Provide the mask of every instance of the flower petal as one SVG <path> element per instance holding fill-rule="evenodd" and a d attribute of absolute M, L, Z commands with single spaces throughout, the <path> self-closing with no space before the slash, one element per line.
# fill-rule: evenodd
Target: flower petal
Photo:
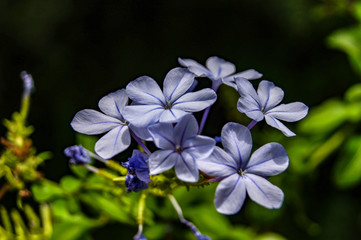
<path fill-rule="evenodd" d="M 237 174 L 234 174 L 221 181 L 217 187 L 215 195 L 215 200 L 214 200 L 217 211 L 223 214 L 231 215 L 237 213 L 241 208 L 245 200 L 246 196 L 246 187 L 245 183 L 244 178 Z"/>
<path fill-rule="evenodd" d="M 249 69 L 236 74 L 231 75 L 227 77 L 223 78 L 223 83 L 236 89 L 237 91 L 237 86 L 235 82 L 235 78 L 240 78 L 238 77 L 244 78 L 250 80 L 257 79 L 262 77 L 262 74 L 253 69 Z"/>
<path fill-rule="evenodd" d="M 295 136 L 296 134 L 289 129 L 281 122 L 275 118 L 271 116 L 265 115 L 265 119 L 267 123 L 267 124 L 275 128 L 281 130 L 284 135 L 288 137 Z"/>
<path fill-rule="evenodd" d="M 269 209 L 280 208 L 283 202 L 284 196 L 284 195 L 281 189 L 271 183 L 262 177 L 253 174 L 249 174 L 247 173 L 244 177 L 248 194 L 251 199 L 255 202 Z"/>
<path fill-rule="evenodd" d="M 221 135 L 223 148 L 232 158 L 235 162 L 237 169 L 241 168 L 243 162 L 247 162 L 252 148 L 252 139 L 251 134 L 248 128 L 244 126 L 237 123 L 229 122 L 222 129 Z"/>
<path fill-rule="evenodd" d="M 198 131 L 198 125 L 197 121 L 193 115 L 189 114 L 184 117 L 175 125 L 174 130 L 174 135 L 175 143 L 183 147 L 183 143 L 188 139 L 193 138 L 197 135 Z"/>
<path fill-rule="evenodd" d="M 101 157 L 105 159 L 108 159 L 123 151 L 128 148 L 131 142 L 131 140 L 129 130 L 127 126 L 123 125 L 122 125 L 113 129 L 106 134 L 97 141 L 95 145 L 95 150 L 97 154 Z"/>
<path fill-rule="evenodd" d="M 213 79 L 211 80 L 217 80 L 221 78 L 225 77 L 235 72 L 236 69 L 234 64 L 231 63 L 224 60 L 224 59 L 215 56 L 207 59 L 206 64 L 207 68 L 210 69 L 211 72 L 213 76 Z"/>
<path fill-rule="evenodd" d="M 163 122 L 174 123 L 178 121 L 183 117 L 186 115 L 190 114 L 189 113 L 182 110 L 171 108 L 173 109 L 165 109 L 161 115 L 159 121 L 159 122 Z"/>
<path fill-rule="evenodd" d="M 259 96 L 258 95 L 252 84 L 246 79 L 244 78 L 235 78 L 235 81 L 237 85 L 237 89 L 239 93 L 242 97 L 245 97 L 253 99 L 254 103 L 256 104 L 261 108 Z"/>
<path fill-rule="evenodd" d="M 188 70 L 195 74 L 198 77 L 203 77 L 211 75 L 210 71 L 202 65 L 195 61 L 191 59 L 186 59 L 178 58 L 178 60 L 179 64 L 183 66 L 188 68 Z"/>
<path fill-rule="evenodd" d="M 189 112 L 197 112 L 202 110 L 210 106 L 216 101 L 217 97 L 216 93 L 211 89 L 207 88 L 199 91 L 187 93 L 178 99 L 172 104 L 172 108 L 178 109 Z"/>
<path fill-rule="evenodd" d="M 256 174 L 265 177 L 273 176 L 278 174 L 284 171 L 288 167 L 289 163 L 289 159 L 286 151 L 282 145 L 278 143 L 268 143 L 257 150 L 253 153 L 247 165 L 242 169 L 246 169 L 248 173 Z"/>
<path fill-rule="evenodd" d="M 240 97 L 237 103 L 237 108 L 239 112 L 244 113 L 250 118 L 256 121 L 262 121 L 264 117 L 264 115 L 262 111 L 260 110 L 259 103 L 257 102 L 252 98 L 248 96 L 246 97 Z"/>
<path fill-rule="evenodd" d="M 281 88 L 277 87 L 273 83 L 269 81 L 264 80 L 260 82 L 257 92 L 260 100 L 260 103 L 264 112 L 265 112 L 272 108 L 281 102 L 284 96 L 284 92 Z"/>
<path fill-rule="evenodd" d="M 73 119 L 71 123 L 72 128 L 76 131 L 84 134 L 88 134 L 90 135 L 103 133 L 108 131 L 120 125 L 121 121 L 120 120 L 106 115 L 95 110 L 90 109 L 86 109 L 78 112 L 76 114 Z"/>
<path fill-rule="evenodd" d="M 185 93 L 192 85 L 193 84 L 195 75 L 184 68 L 175 68 L 171 70 L 170 70 L 166 76 L 163 85 L 163 89 L 164 95 L 168 101 L 173 102 Z"/>
<path fill-rule="evenodd" d="M 183 146 L 182 144 L 183 150 L 191 154 L 198 160 L 209 157 L 213 151 L 214 149 L 215 143 L 216 143 L 214 139 L 206 136 L 202 136 L 198 135 L 188 140 L 184 141 L 184 142 Z"/>
<path fill-rule="evenodd" d="M 253 69 L 250 69 L 246 70 L 236 74 L 234 74 L 226 78 L 234 78 L 239 77 L 244 78 L 250 80 L 261 78 L 264 75 L 262 74 L 257 71 Z"/>
<path fill-rule="evenodd" d="M 161 90 L 156 81 L 151 78 L 147 76 L 142 76 L 134 80 L 129 83 L 128 84 L 126 88 L 126 92 L 130 99 L 131 99 L 139 104 L 159 105 L 161 106 L 166 105 L 166 102 L 163 94 Z"/>
<path fill-rule="evenodd" d="M 304 104 L 300 102 L 295 102 L 287 104 L 282 104 L 266 112 L 266 115 L 271 116 L 278 119 L 289 122 L 294 122 L 299 120 L 303 118 L 307 115 L 308 111 L 308 107 Z"/>
<path fill-rule="evenodd" d="M 179 157 L 179 154 L 172 150 L 159 150 L 154 152 L 150 155 L 150 156 L 148 160 L 150 172 L 150 175 L 155 175 L 170 169 L 174 166 L 176 162 Z"/>
<path fill-rule="evenodd" d="M 210 156 L 204 159 L 197 160 L 198 169 L 210 176 L 217 177 L 223 177 L 228 176 L 232 174 L 237 173 L 238 169 L 238 167 L 235 163 L 231 156 L 222 149 L 217 146 L 215 146 L 214 150 Z"/>
<path fill-rule="evenodd" d="M 110 116 L 122 120 L 123 116 L 122 117 L 122 112 L 124 108 L 128 103 L 128 97 L 126 94 L 125 88 L 120 90 L 116 91 L 109 94 L 105 96 L 100 100 L 98 105 L 101 111 Z"/>
<path fill-rule="evenodd" d="M 178 178 L 179 179 L 185 182 L 194 182 L 198 181 L 199 175 L 199 171 L 194 156 L 188 153 L 183 151 L 179 156 L 180 156 L 177 160 L 175 166 L 175 171 Z"/>
<path fill-rule="evenodd" d="M 146 127 L 159 121 L 160 117 L 164 111 L 165 111 L 163 107 L 161 107 L 158 105 L 131 105 L 125 107 L 123 113 L 124 118 L 132 124 L 133 124 L 138 127 Z"/>
<path fill-rule="evenodd" d="M 155 144 L 158 148 L 165 149 L 170 149 L 174 150 L 176 145 L 176 144 L 174 140 L 173 127 L 171 123 L 157 123 L 159 124 L 155 124 L 148 127 L 149 132 L 151 135 Z"/>

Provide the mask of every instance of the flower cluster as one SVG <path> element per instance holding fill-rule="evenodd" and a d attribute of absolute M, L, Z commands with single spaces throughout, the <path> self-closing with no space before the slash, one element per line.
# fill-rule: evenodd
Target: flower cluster
<path fill-rule="evenodd" d="M 128 161 L 121 164 L 128 170 L 124 181 L 128 192 L 148 191 L 151 195 L 151 188 L 157 188 L 157 184 L 152 181 L 155 176 L 160 175 L 169 176 L 169 172 L 185 185 L 189 183 L 201 182 L 212 183 L 219 182 L 215 195 L 215 207 L 222 214 L 235 214 L 240 210 L 248 194 L 253 201 L 267 208 L 279 208 L 282 204 L 284 196 L 282 190 L 270 183 L 267 178 L 283 172 L 288 166 L 289 160 L 285 149 L 278 143 L 268 143 L 252 153 L 252 142 L 251 129 L 259 122 L 265 119 L 267 124 L 279 130 L 287 137 L 296 135 L 280 121 L 293 122 L 304 118 L 308 112 L 308 106 L 299 102 L 280 104 L 284 96 L 284 91 L 269 81 L 261 80 L 257 92 L 249 81 L 263 76 L 253 68 L 236 74 L 235 65 L 217 57 L 210 57 L 204 66 L 193 60 L 178 58 L 179 62 L 184 68 L 177 67 L 169 71 L 164 80 L 162 89 L 152 77 L 142 76 L 129 83 L 126 88 L 108 94 L 99 101 L 100 112 L 95 110 L 87 109 L 79 111 L 72 120 L 71 125 L 76 132 L 92 135 L 106 133 L 95 143 L 95 151 L 102 159 L 110 159 L 132 146 L 131 139 L 138 143 L 143 151 L 134 150 Z M 238 111 L 247 115 L 252 121 L 247 127 L 235 122 L 226 123 L 221 132 L 221 138 L 201 135 L 211 107 L 217 100 L 217 90 L 223 84 L 233 87 L 240 95 L 237 105 Z M 212 81 L 212 87 L 194 91 L 197 77 L 208 78 Z M 68 157 L 80 159 L 78 161 L 70 160 L 74 164 L 89 163 L 88 159 L 82 155 L 74 155 L 70 149 L 66 151 Z M 205 110 L 202 118 L 199 124 L 193 113 Z M 222 143 L 223 148 L 216 146 L 216 140 Z M 155 150 L 149 151 L 148 145 L 154 146 Z M 179 207 L 171 197 L 176 209 Z M 194 225 L 184 220 L 193 229 Z M 143 236 L 141 230 L 136 236 Z M 203 236 L 197 231 L 195 235 Z"/>

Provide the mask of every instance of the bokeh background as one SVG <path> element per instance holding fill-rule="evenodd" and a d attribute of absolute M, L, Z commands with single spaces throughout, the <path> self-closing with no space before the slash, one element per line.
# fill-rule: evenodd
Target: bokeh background
<path fill-rule="evenodd" d="M 281 141 L 289 152 L 292 164 L 283 177 L 275 179 L 286 193 L 285 203 L 281 210 L 267 210 L 247 202 L 245 209 L 238 214 L 227 219 L 233 224 L 239 224 L 256 232 L 274 232 L 288 239 L 359 239 L 361 235 L 361 189 L 357 179 L 349 185 L 337 184 L 333 177 L 339 166 L 337 162 L 344 154 L 337 151 L 348 138 L 358 133 L 357 118 L 346 137 L 339 139 L 338 144 L 324 145 L 343 124 L 348 126 L 347 119 L 340 120 L 322 132 L 317 130 L 328 124 L 321 121 L 333 116 L 334 105 L 323 111 L 321 105 L 329 99 L 343 99 L 346 90 L 360 81 L 357 67 L 358 43 L 352 36 L 361 35 L 360 28 L 353 29 L 354 35 L 341 41 L 346 41 L 345 46 L 331 39 L 336 32 L 358 26 L 358 1 L 344 0 L 268 0 L 185 0 L 179 1 L 143 0 L 89 0 L 85 1 L 63 0 L 46 1 L 30 0 L 0 0 L 0 118 L 9 118 L 14 110 L 19 108 L 22 85 L 19 74 L 23 69 L 32 74 L 35 81 L 36 90 L 33 96 L 29 122 L 37 128 L 32 138 L 39 151 L 50 150 L 54 155 L 41 169 L 48 178 L 57 181 L 65 174 L 71 174 L 62 150 L 77 141 L 69 123 L 76 112 L 85 108 L 96 109 L 99 99 L 110 92 L 125 87 L 128 82 L 142 75 L 151 76 L 160 83 L 171 68 L 178 66 L 177 57 L 191 58 L 203 63 L 209 56 L 219 56 L 235 64 L 238 71 L 254 68 L 263 74 L 263 78 L 274 82 L 285 91 L 285 102 L 301 101 L 323 113 L 322 117 L 314 117 L 302 126 L 295 124 L 288 125 L 299 134 L 299 140 L 288 140 L 263 124 L 255 131 L 256 143 L 260 145 L 268 141 Z M 221 86 L 220 93 L 226 100 L 217 102 L 209 119 L 207 133 L 216 135 L 226 121 L 245 121 L 243 117 L 227 104 L 237 102 L 237 96 L 228 92 L 227 86 Z M 121 239 L 120 235 L 129 230 L 129 236 L 136 232 L 136 228 L 112 224 L 92 231 L 93 239 L 101 239 L 101 235 L 108 234 L 109 239 Z M 311 158 L 317 144 L 326 150 Z M 174 223 L 175 232 L 185 230 Z M 4 136 L 6 129 L 1 125 L 0 132 Z M 311 162 L 311 167 L 304 167 L 303 162 Z M 205 80 L 200 85 L 204 86 L 211 84 Z"/>

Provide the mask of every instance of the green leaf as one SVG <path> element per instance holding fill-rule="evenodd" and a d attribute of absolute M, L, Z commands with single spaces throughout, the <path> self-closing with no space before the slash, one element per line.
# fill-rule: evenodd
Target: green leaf
<path fill-rule="evenodd" d="M 347 141 L 345 149 L 341 154 L 339 161 L 335 166 L 334 171 L 334 181 L 339 187 L 344 188 L 355 186 L 357 184 L 361 181 L 361 136 L 356 136 L 358 137 L 354 137 Z"/>
<path fill-rule="evenodd" d="M 37 184 L 33 184 L 31 187 L 32 192 L 36 201 L 41 202 L 50 201 L 57 197 L 65 195 L 63 189 L 56 184 L 48 180 L 44 181 L 41 182 Z"/>
<path fill-rule="evenodd" d="M 78 179 L 72 176 L 65 176 L 60 180 L 60 184 L 63 189 L 70 193 L 76 192 L 80 188 L 82 184 L 81 180 Z"/>
<path fill-rule="evenodd" d="M 102 195 L 98 193 L 93 192 L 89 192 L 85 194 L 81 194 L 80 199 L 89 205 L 100 211 L 105 213 L 114 219 L 121 222 L 130 224 L 131 222 L 128 215 L 131 210 L 126 206 L 118 201 L 115 197 L 109 194 L 106 194 Z"/>
<path fill-rule="evenodd" d="M 352 102 L 361 101 L 361 84 L 355 84 L 348 89 L 345 94 L 345 99 L 348 101 Z"/>
<path fill-rule="evenodd" d="M 313 108 L 310 112 L 307 117 L 300 122 L 300 130 L 306 133 L 315 134 L 322 133 L 326 133 L 332 131 L 348 119 L 349 114 L 347 109 L 346 104 L 339 100 L 335 99 L 329 99 L 319 106 Z"/>
<path fill-rule="evenodd" d="M 78 239 L 88 231 L 91 227 L 90 225 L 85 225 L 81 222 L 79 222 L 75 224 L 72 222 L 62 222 L 55 225 L 51 239 L 52 240 L 65 240 L 63 239 L 70 240 L 74 240 Z"/>

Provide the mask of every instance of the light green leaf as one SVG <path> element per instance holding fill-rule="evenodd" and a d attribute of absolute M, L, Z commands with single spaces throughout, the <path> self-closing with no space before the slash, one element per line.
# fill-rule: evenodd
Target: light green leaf
<path fill-rule="evenodd" d="M 33 184 L 31 187 L 32 192 L 36 201 L 41 202 L 49 201 L 60 196 L 63 196 L 64 194 L 63 189 L 56 184 L 48 180 L 44 181 L 41 182 L 37 184 Z"/>
<path fill-rule="evenodd" d="M 63 189 L 70 193 L 76 192 L 80 188 L 82 184 L 81 180 L 78 179 L 72 176 L 65 176 L 60 180 L 60 184 Z"/>

